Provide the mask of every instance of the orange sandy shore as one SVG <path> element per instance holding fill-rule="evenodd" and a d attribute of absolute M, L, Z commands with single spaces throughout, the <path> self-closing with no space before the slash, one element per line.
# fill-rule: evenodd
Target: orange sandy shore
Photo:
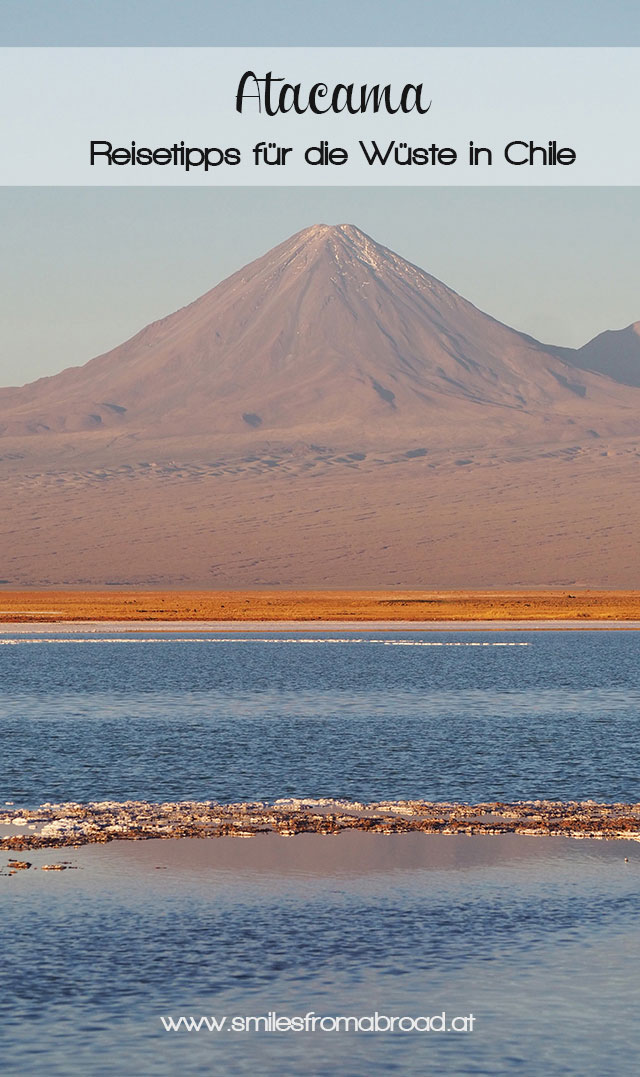
<path fill-rule="evenodd" d="M 640 591 L 260 591 L 79 591 L 0 591 L 0 622 L 23 623 L 89 621 L 210 621 L 233 622 L 260 621 L 371 621 L 375 622 L 502 621 L 640 621 Z"/>

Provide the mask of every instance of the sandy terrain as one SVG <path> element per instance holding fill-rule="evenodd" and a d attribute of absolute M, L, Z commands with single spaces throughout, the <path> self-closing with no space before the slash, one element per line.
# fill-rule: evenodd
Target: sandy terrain
<path fill-rule="evenodd" d="M 640 454 L 634 443 L 622 442 L 608 448 L 596 442 L 589 450 L 568 447 L 536 454 L 522 452 L 505 461 L 486 452 L 408 458 L 402 453 L 375 454 L 362 461 L 327 458 L 274 456 L 271 465 L 258 461 L 222 465 L 98 467 L 59 464 L 46 470 L 43 461 L 3 461 L 0 476 L 0 579 L 14 589 L 51 587 L 205 589 L 247 588 L 340 589 L 580 588 L 631 589 L 639 586 L 637 536 L 640 531 Z"/>
<path fill-rule="evenodd" d="M 640 621 L 640 591 L 627 591 L 448 592 L 408 591 L 174 591 L 0 591 L 0 623 L 51 625 L 76 622 L 133 623 L 148 625 L 167 623 L 179 625 L 204 624 L 211 628 L 233 622 L 259 629 L 261 623 L 273 623 L 281 627 L 298 623 L 317 626 L 355 623 L 364 625 L 387 624 L 417 627 L 421 624 L 533 623 L 561 621 L 574 625 Z"/>

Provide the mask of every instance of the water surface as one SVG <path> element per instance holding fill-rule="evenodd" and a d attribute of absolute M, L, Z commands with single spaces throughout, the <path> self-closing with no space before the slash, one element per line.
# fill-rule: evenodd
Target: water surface
<path fill-rule="evenodd" d="M 0 796 L 26 806 L 69 799 L 170 799 L 261 800 L 289 796 L 334 797 L 364 800 L 416 797 L 465 800 L 552 798 L 636 801 L 639 797 L 640 721 L 640 633 L 588 631 L 328 634 L 299 631 L 288 636 L 276 633 L 222 635 L 76 634 L 0 636 L 0 731 L 5 749 L 0 765 Z"/>
<path fill-rule="evenodd" d="M 297 1075 L 366 1077 L 401 1073 L 404 1077 L 520 1074 L 530 1077 L 629 1077 L 637 1072 L 640 935 L 640 848 L 632 843 L 539 839 L 347 834 L 331 838 L 316 836 L 125 843 L 64 852 L 80 869 L 64 873 L 26 872 L 0 882 L 16 899 L 4 914 L 4 957 L 3 1074 L 84 1075 Z M 473 1034 L 164 1032 L 161 1015 L 259 1016 L 274 1011 L 282 1015 L 427 1015 L 444 1012 L 450 1016 L 475 1014 Z M 42 852 L 31 855 L 35 863 L 63 857 Z"/>

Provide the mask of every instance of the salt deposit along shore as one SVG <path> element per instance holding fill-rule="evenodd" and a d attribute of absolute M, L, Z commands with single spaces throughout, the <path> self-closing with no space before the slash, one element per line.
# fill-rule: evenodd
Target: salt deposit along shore
<path fill-rule="evenodd" d="M 120 620 L 108 621 L 6 621 L 0 623 L 0 635 L 13 637 L 82 636 L 104 636 L 115 633 L 131 635 L 182 635 L 194 638 L 206 633 L 234 637 L 264 633 L 279 635 L 286 633 L 345 633 L 354 634 L 368 632 L 399 633 L 403 632 L 444 633 L 514 632 L 585 631 L 640 631 L 640 620 L 483 620 L 461 621 L 452 620 L 434 621 L 399 620 L 377 621 L 294 620 L 282 621 L 167 621 L 163 620 L 129 621 Z M 0 639 L 0 644 L 13 643 L 14 639 Z"/>
<path fill-rule="evenodd" d="M 545 836 L 602 839 L 628 839 L 640 842 L 640 804 L 575 801 L 488 802 L 476 804 L 415 800 L 366 803 L 320 799 L 284 799 L 269 803 L 262 802 L 223 804 L 191 801 L 156 803 L 141 801 L 45 804 L 35 809 L 21 810 L 8 803 L 0 814 L 0 849 L 12 852 L 71 847 L 122 840 L 138 841 L 152 839 L 240 837 L 247 838 L 266 834 L 290 837 L 302 834 L 338 835 L 347 831 L 386 834 L 498 835 Z"/>

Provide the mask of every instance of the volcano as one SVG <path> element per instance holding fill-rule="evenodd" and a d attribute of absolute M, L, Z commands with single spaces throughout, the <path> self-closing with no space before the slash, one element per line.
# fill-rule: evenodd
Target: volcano
<path fill-rule="evenodd" d="M 379 244 L 352 225 L 317 225 L 299 232 L 186 307 L 149 326 L 122 345 L 84 365 L 23 387 L 0 391 L 0 434 L 12 435 L 89 432 L 132 435 L 137 439 L 200 438 L 222 447 L 317 442 L 347 448 L 398 443 L 484 440 L 497 436 L 548 435 L 548 424 L 554 420 L 559 435 L 568 418 L 585 426 L 624 429 L 635 423 L 635 412 L 626 392 L 610 379 L 571 363 L 568 353 L 561 355 L 486 315 L 436 279 Z"/>
<path fill-rule="evenodd" d="M 58 586 L 359 588 L 638 587 L 637 535 L 640 528 L 639 389 L 636 378 L 638 327 L 600 337 L 577 351 L 546 346 L 483 313 L 444 284 L 350 225 L 317 225 L 299 232 L 182 309 L 148 326 L 124 344 L 87 363 L 25 386 L 0 390 L 0 578 L 10 587 Z"/>

